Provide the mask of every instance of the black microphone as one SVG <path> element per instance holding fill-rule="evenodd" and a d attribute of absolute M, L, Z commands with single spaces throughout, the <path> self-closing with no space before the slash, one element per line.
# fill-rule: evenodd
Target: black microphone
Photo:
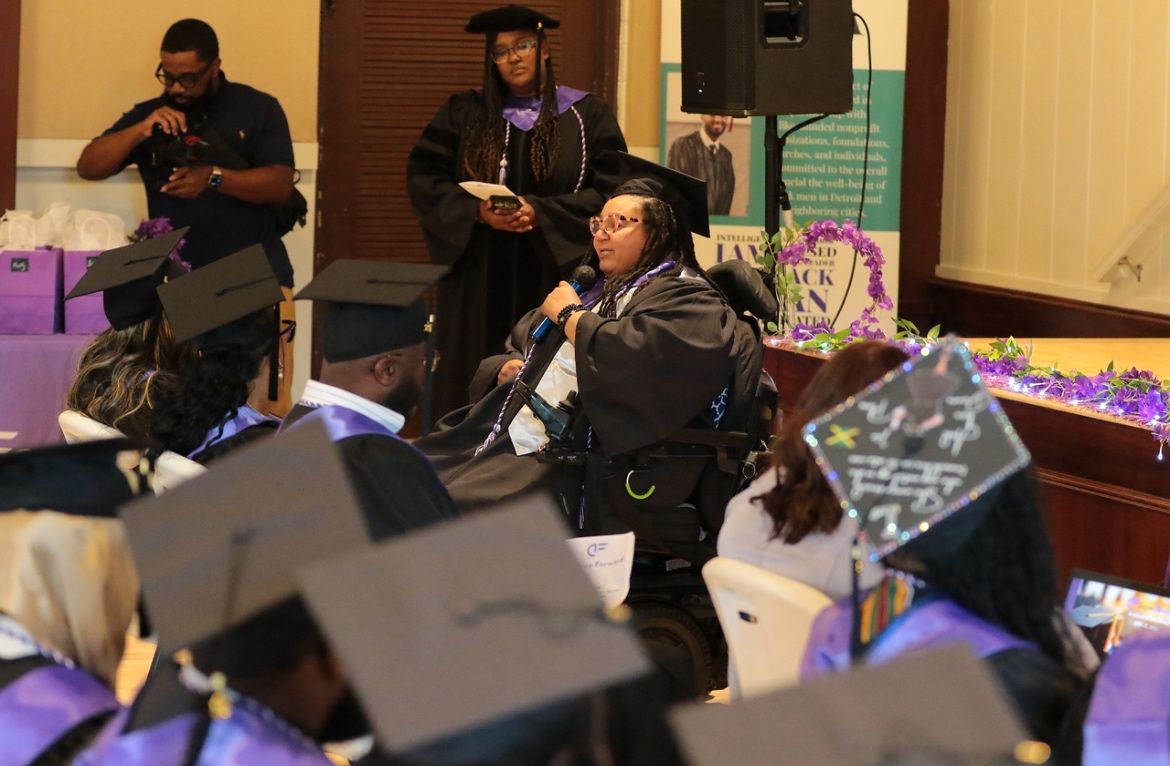
<path fill-rule="evenodd" d="M 597 279 L 597 272 L 590 266 L 582 265 L 575 269 L 570 279 L 569 284 L 578 295 L 594 286 Z M 534 342 L 541 342 L 553 326 L 553 320 L 546 316 L 532 333 L 531 337 Z"/>

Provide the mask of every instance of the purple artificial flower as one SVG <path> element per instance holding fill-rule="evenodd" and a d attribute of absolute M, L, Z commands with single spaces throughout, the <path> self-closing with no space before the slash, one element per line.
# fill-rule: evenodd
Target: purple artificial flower
<path fill-rule="evenodd" d="M 1146 393 L 1137 404 L 1136 412 L 1137 416 L 1148 422 L 1161 421 L 1167 418 L 1168 405 L 1167 400 L 1170 396 L 1165 392 L 1155 388 Z"/>

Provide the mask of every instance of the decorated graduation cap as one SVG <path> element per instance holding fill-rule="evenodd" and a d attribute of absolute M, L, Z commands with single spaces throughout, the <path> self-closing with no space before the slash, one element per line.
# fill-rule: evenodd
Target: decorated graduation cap
<path fill-rule="evenodd" d="M 566 543 L 567 532 L 552 501 L 541 494 L 393 539 L 374 548 L 306 569 L 302 574 L 303 594 L 343 665 L 379 740 L 389 751 L 400 752 L 642 674 L 649 667 L 629 626 L 609 619 L 598 594 Z"/>
<path fill-rule="evenodd" d="M 159 300 L 156 290 L 165 278 L 172 279 L 187 273 L 186 269 L 170 256 L 179 246 L 189 227 L 185 227 L 146 240 L 106 251 L 97 256 L 82 277 L 65 298 L 66 300 L 102 291 L 104 314 L 114 329 L 121 330 L 148 319 L 155 314 L 159 306 Z"/>
<path fill-rule="evenodd" d="M 611 196 L 630 194 L 660 198 L 671 206 L 680 222 L 693 233 L 706 237 L 710 236 L 706 181 L 658 164 L 626 152 L 616 151 L 608 154 L 602 161 L 602 165 L 609 165 L 612 174 L 625 180 L 616 188 Z"/>
<path fill-rule="evenodd" d="M 979 524 L 1001 489 L 1000 483 L 1029 464 L 1030 456 L 999 404 L 982 383 L 965 346 L 952 336 L 927 355 L 917 357 L 805 427 L 804 436 L 830 486 L 873 549 L 874 561 L 913 541 L 920 551 L 933 546 L 957 547 Z"/>
<path fill-rule="evenodd" d="M 239 450 L 217 462 L 213 472 L 196 477 L 159 496 L 126 505 L 121 512 L 141 577 L 146 603 L 159 634 L 159 649 L 164 656 L 230 629 L 297 594 L 296 568 L 367 545 L 369 537 L 340 459 L 323 426 L 307 422 L 300 428 Z"/>
<path fill-rule="evenodd" d="M 10 452 L 0 455 L 0 510 L 48 510 L 93 517 L 115 517 L 117 508 L 140 492 L 148 490 L 145 479 L 137 472 L 141 457 L 135 444 L 126 439 L 109 439 Z"/>
<path fill-rule="evenodd" d="M 880 666 L 864 668 L 829 676 L 767 696 L 741 701 L 729 706 L 695 704 L 673 708 L 669 717 L 688 763 L 698 766 L 798 764 L 802 766 L 872 766 L 876 764 L 945 764 L 979 766 L 994 764 L 1044 763 L 1050 751 L 1046 745 L 1031 741 L 987 669 L 964 646 L 953 645 Z"/>
<path fill-rule="evenodd" d="M 334 261 L 295 296 L 295 300 L 310 300 L 326 303 L 322 348 L 326 361 L 338 362 L 362 358 L 414 345 L 427 339 L 429 314 L 422 300 L 423 293 L 448 271 L 448 267 L 425 264 L 396 263 L 350 259 Z"/>
<path fill-rule="evenodd" d="M 517 30 L 529 29 L 534 30 L 560 28 L 561 21 L 533 9 L 520 5 L 510 4 L 474 14 L 465 26 L 465 33 L 496 33 Z"/>

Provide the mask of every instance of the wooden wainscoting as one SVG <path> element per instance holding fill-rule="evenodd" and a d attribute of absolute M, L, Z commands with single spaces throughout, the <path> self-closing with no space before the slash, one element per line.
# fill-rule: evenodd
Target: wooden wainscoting
<path fill-rule="evenodd" d="M 1055 550 L 1058 575 L 1066 583 L 1070 569 L 1080 567 L 1150 583 L 1161 583 L 1170 552 L 1170 457 L 1159 461 L 1157 444 L 1147 429 L 1114 418 L 1092 415 L 1063 405 L 1033 400 L 1010 392 L 993 390 L 1033 457 L 1045 500 L 1046 518 Z M 804 387 L 826 357 L 784 348 L 765 348 L 765 369 L 773 376 L 779 389 L 781 412 L 789 412 Z"/>
<path fill-rule="evenodd" d="M 968 337 L 993 337 L 1100 338 L 1134 338 L 1151 337 L 1170 338 L 1170 316 L 1118 308 L 1045 295 L 952 280 L 936 278 L 930 281 L 932 323 L 940 324 L 944 332 L 951 332 Z"/>

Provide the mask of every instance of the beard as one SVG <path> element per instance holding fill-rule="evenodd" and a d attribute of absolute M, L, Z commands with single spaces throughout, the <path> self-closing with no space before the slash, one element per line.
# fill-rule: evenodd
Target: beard
<path fill-rule="evenodd" d="M 408 418 L 421 399 L 422 387 L 414 377 L 406 376 L 392 389 L 388 392 L 380 404 L 399 413 Z"/>
<path fill-rule="evenodd" d="M 171 92 L 164 90 L 162 97 L 165 105 L 189 115 L 197 116 L 196 122 L 201 122 L 203 116 L 208 112 L 217 92 L 217 83 L 211 82 L 199 97 L 180 101 Z M 188 119 L 189 128 L 192 120 Z"/>

